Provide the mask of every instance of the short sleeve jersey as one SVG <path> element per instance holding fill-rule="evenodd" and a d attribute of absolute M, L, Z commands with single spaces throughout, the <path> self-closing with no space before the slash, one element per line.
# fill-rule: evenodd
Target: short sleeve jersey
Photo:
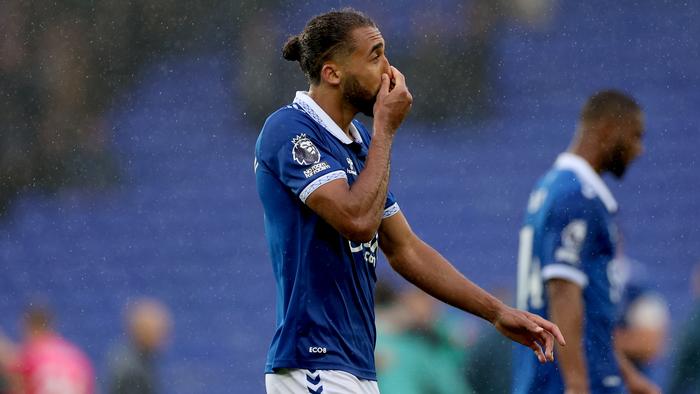
<path fill-rule="evenodd" d="M 583 348 L 587 365 L 591 393 L 619 393 L 624 391 L 613 347 L 612 337 L 623 285 L 616 273 L 614 259 L 617 233 L 613 220 L 618 205 L 604 182 L 583 158 L 565 152 L 557 160 L 554 167 L 537 184 L 530 197 L 524 224 L 520 234 L 520 247 L 518 261 L 518 307 L 549 319 L 546 282 L 552 279 L 563 279 L 581 286 L 584 306 Z M 514 393 L 561 393 L 565 390 L 558 363 L 540 364 L 530 349 L 518 345 L 515 352 L 514 387 Z"/>
<path fill-rule="evenodd" d="M 329 369 L 346 371 L 362 379 L 376 380 L 374 353 L 376 334 L 374 319 L 374 288 L 376 280 L 378 237 L 367 243 L 350 242 L 305 204 L 307 198 L 322 185 L 338 179 L 346 179 L 351 186 L 364 167 L 372 135 L 355 119 L 349 128 L 353 139 L 347 136 L 306 92 L 298 92 L 293 103 L 273 113 L 267 120 L 258 138 L 255 149 L 255 170 L 257 187 L 264 211 L 265 232 L 276 282 L 276 330 L 269 350 L 265 371 L 271 373 L 280 368 Z M 397 213 L 399 208 L 392 194 L 388 193 L 384 213 L 385 218 Z"/>

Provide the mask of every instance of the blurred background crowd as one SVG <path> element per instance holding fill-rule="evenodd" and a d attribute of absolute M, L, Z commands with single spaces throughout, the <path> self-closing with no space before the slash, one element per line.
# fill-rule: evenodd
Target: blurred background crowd
<path fill-rule="evenodd" d="M 10 391 L 45 346 L 71 349 L 77 373 L 102 393 L 228 393 L 231 387 L 250 387 L 249 392 L 263 392 L 263 362 L 274 327 L 273 279 L 263 236 L 262 213 L 255 189 L 252 166 L 254 140 L 266 116 L 307 86 L 296 64 L 283 61 L 279 50 L 287 36 L 298 33 L 311 15 L 348 4 L 373 16 L 385 36 L 389 61 L 405 73 L 416 102 L 395 146 L 391 188 L 419 233 L 473 279 L 509 301 L 515 285 L 517 236 L 530 186 L 567 145 L 582 101 L 596 90 L 609 87 L 624 89 L 637 98 L 647 114 L 647 152 L 623 184 L 611 183 L 622 208 L 620 216 L 628 256 L 619 256 L 629 280 L 618 331 L 619 346 L 653 379 L 672 393 L 700 392 L 700 336 L 692 294 L 700 294 L 700 276 L 691 270 L 700 257 L 700 176 L 698 170 L 700 84 L 700 4 L 669 1 L 580 2 L 545 0 L 491 1 L 486 0 L 309 2 L 297 4 L 278 1 L 80 0 L 44 1 L 1 0 L 0 4 L 0 350 L 0 393 Z M 506 393 L 509 382 L 509 346 L 484 324 L 458 314 L 398 280 L 383 263 L 379 263 L 377 360 L 382 393 Z"/>

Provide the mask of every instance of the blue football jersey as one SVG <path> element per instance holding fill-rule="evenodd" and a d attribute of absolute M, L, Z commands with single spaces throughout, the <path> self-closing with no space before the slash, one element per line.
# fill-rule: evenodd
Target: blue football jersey
<path fill-rule="evenodd" d="M 524 226 L 520 233 L 520 247 L 518 259 L 518 285 L 517 292 L 518 308 L 532 312 L 548 319 L 548 302 L 546 294 L 546 282 L 551 279 L 563 279 L 581 286 L 584 306 L 583 348 L 587 364 L 591 393 L 619 393 L 625 391 L 615 356 L 612 337 L 622 288 L 615 265 L 616 228 L 612 220 L 618 204 L 603 181 L 584 159 L 570 153 L 563 153 L 557 160 L 554 166 L 537 184 L 529 199 Z M 557 362 L 540 364 L 531 349 L 517 345 L 515 352 L 514 393 L 564 393 L 564 386 Z"/>
<path fill-rule="evenodd" d="M 269 351 L 265 371 L 271 373 L 280 368 L 296 368 L 346 371 L 362 379 L 376 380 L 374 353 L 376 334 L 374 318 L 374 292 L 378 243 L 377 235 L 371 242 L 357 243 L 349 241 L 313 211 L 304 204 L 308 196 L 325 183 L 344 178 L 351 186 L 364 167 L 371 135 L 356 119 L 349 127 L 353 138 L 348 137 L 314 101 L 306 92 L 298 92 L 293 103 L 273 113 L 265 123 L 255 146 L 255 168 L 257 187 L 264 210 L 265 231 L 276 282 L 276 330 Z M 385 218 L 398 212 L 399 206 L 389 192 L 384 211 Z"/>

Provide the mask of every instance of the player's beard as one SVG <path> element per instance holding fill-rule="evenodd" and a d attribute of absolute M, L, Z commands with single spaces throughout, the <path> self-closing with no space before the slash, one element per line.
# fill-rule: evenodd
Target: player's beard
<path fill-rule="evenodd" d="M 626 149 L 620 144 L 614 148 L 609 158 L 609 162 L 607 166 L 608 169 L 616 178 L 621 179 L 623 178 L 628 166 L 628 162 L 626 158 Z"/>
<path fill-rule="evenodd" d="M 354 75 L 351 75 L 342 82 L 343 95 L 346 101 L 360 112 L 369 117 L 373 117 L 373 110 L 377 94 L 370 91 L 362 86 L 359 81 Z"/>

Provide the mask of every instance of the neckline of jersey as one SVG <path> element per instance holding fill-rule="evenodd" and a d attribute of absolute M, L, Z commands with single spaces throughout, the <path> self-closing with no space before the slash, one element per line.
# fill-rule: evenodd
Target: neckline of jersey
<path fill-rule="evenodd" d="M 597 174 L 586 160 L 579 156 L 570 152 L 565 152 L 559 155 L 555 163 L 555 167 L 559 169 L 567 169 L 572 171 L 588 186 L 594 191 L 604 204 L 610 213 L 617 213 L 618 206 L 617 202 L 609 189 L 599 174 Z"/>
<path fill-rule="evenodd" d="M 310 97 L 308 92 L 304 91 L 297 91 L 293 102 L 299 106 L 302 110 L 308 114 L 325 129 L 336 138 L 346 145 L 356 142 L 362 144 L 363 141 L 361 136 L 355 125 L 351 122 L 349 129 L 353 139 L 350 139 L 347 135 L 317 103 Z"/>

